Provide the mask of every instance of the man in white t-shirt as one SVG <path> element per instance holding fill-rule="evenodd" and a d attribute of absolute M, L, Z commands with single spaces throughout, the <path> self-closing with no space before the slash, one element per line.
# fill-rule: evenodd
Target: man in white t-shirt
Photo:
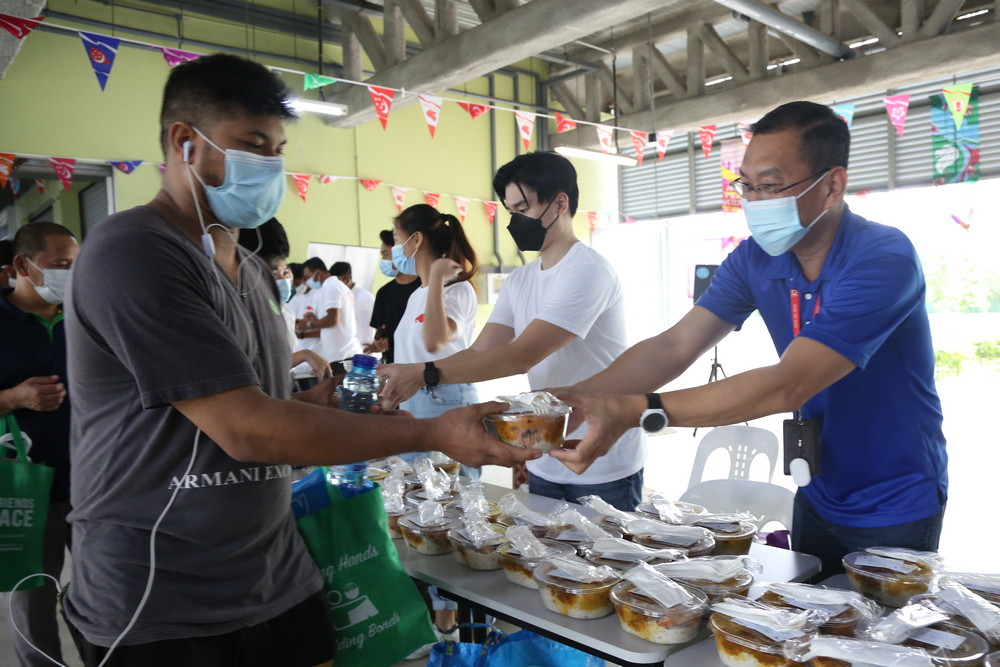
<path fill-rule="evenodd" d="M 352 276 L 352 268 L 349 262 L 336 262 L 330 268 L 330 273 L 348 287 L 354 299 L 355 318 L 357 331 L 356 336 L 362 347 L 372 344 L 374 340 L 374 330 L 370 325 L 375 299 L 373 295 L 355 282 Z"/>
<path fill-rule="evenodd" d="M 303 271 L 307 286 L 318 294 L 314 297 L 315 315 L 306 314 L 303 335 L 307 337 L 313 337 L 319 332 L 320 345 L 319 350 L 321 355 L 332 363 L 349 359 L 363 350 L 356 337 L 356 326 L 353 296 L 348 288 L 339 280 L 331 278 L 324 262 L 317 256 L 305 261 Z"/>
<path fill-rule="evenodd" d="M 622 291 L 616 273 L 608 261 L 576 238 L 571 222 L 579 201 L 576 173 L 570 161 L 556 154 L 535 152 L 517 157 L 498 171 L 493 182 L 494 189 L 512 215 L 508 229 L 521 251 L 540 251 L 538 259 L 512 272 L 501 290 L 495 308 L 479 337 L 468 349 L 430 364 L 390 364 L 379 371 L 388 377 L 383 399 L 393 406 L 426 384 L 477 382 L 526 372 L 532 389 L 570 385 L 611 364 L 626 348 L 625 315 Z M 632 510 L 640 502 L 646 449 L 645 436 L 638 428 L 627 431 L 606 456 L 595 461 L 583 474 L 575 474 L 555 458 L 544 456 L 528 463 L 530 492 L 575 502 L 580 496 L 597 495 L 622 510 Z M 568 436 L 571 440 L 583 436 L 583 427 Z"/>

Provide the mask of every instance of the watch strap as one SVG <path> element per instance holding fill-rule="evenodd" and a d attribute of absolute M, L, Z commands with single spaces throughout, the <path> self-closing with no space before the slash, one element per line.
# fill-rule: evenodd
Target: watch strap
<path fill-rule="evenodd" d="M 433 361 L 425 362 L 424 377 L 424 382 L 426 387 L 434 387 L 438 385 L 440 380 L 440 373 Z"/>
<path fill-rule="evenodd" d="M 664 408 L 660 394 L 656 393 L 648 393 L 646 394 L 648 409 L 653 410 L 664 410 Z"/>

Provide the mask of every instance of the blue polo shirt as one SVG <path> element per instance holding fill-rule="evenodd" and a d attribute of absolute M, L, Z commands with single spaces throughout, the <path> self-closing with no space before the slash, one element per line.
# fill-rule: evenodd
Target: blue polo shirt
<path fill-rule="evenodd" d="M 9 389 L 32 377 L 58 375 L 66 385 L 67 371 L 66 341 L 62 313 L 50 321 L 33 314 L 24 312 L 10 303 L 6 297 L 13 291 L 6 288 L 0 296 L 0 389 Z M 56 411 L 42 412 L 24 409 L 15 410 L 14 414 L 22 431 L 31 437 L 32 447 L 29 455 L 32 461 L 54 467 L 56 471 L 51 497 L 55 501 L 69 501 L 69 440 L 70 402 L 68 397 Z"/>
<path fill-rule="evenodd" d="M 718 268 L 709 288 L 697 303 L 738 328 L 754 310 L 759 310 L 780 356 L 792 340 L 791 289 L 800 292 L 802 334 L 823 344 L 855 363 L 855 370 L 809 400 L 803 408 L 803 416 L 821 421 L 821 473 L 800 490 L 826 520 L 850 527 L 880 527 L 922 519 L 940 512 L 947 493 L 947 460 L 940 402 L 934 383 L 934 355 L 925 303 L 925 282 L 918 256 L 908 238 L 897 229 L 866 220 L 846 209 L 841 224 L 817 281 L 807 282 L 792 251 L 773 258 L 763 251 L 752 238 L 739 245 Z M 814 315 L 817 298 L 821 307 Z"/>

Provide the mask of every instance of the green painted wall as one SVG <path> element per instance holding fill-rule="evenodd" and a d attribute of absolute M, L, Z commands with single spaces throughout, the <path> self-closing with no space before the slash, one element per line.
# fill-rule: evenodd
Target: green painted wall
<path fill-rule="evenodd" d="M 0 86 L 0 152 L 110 160 L 140 159 L 151 164 L 162 160 L 158 142 L 158 114 L 161 91 L 169 70 L 158 51 L 122 45 L 105 92 L 101 91 L 80 41 L 74 32 L 31 32 Z M 362 177 L 411 188 L 405 204 L 421 203 L 423 190 L 483 199 L 493 198 L 490 183 L 494 168 L 490 158 L 490 113 L 497 123 L 497 164 L 502 164 L 516 155 L 514 114 L 497 110 L 473 120 L 453 102 L 445 102 L 435 139 L 431 140 L 418 103 L 391 113 L 386 131 L 374 120 L 355 129 L 328 128 L 317 115 L 308 114 L 287 128 L 286 169 L 291 172 Z M 378 246 L 378 230 L 389 227 L 396 212 L 389 187 L 381 186 L 370 192 L 351 179 L 323 186 L 313 179 L 306 202 L 300 201 L 290 178 L 286 198 L 278 216 L 289 232 L 293 259 L 302 260 L 309 242 Z M 617 210 L 616 170 L 578 160 L 581 190 L 581 210 Z M 114 172 L 117 203 L 120 210 L 144 203 L 156 193 L 160 176 L 156 166 L 146 163 L 131 175 Z M 494 264 L 492 229 L 479 202 L 471 202 L 465 227 L 484 265 Z M 521 264 L 507 231 L 501 230 L 500 252 L 507 267 Z M 513 95 L 513 83 L 509 77 L 497 77 L 497 96 Z M 522 102 L 535 102 L 529 77 L 521 77 Z M 487 81 L 480 79 L 468 84 L 467 92 L 486 94 Z M 577 231 L 582 239 L 589 240 L 586 217 L 577 215 Z M 301 92 L 301 76 L 282 74 L 293 91 Z M 440 209 L 456 213 L 454 200 L 443 196 Z M 506 225 L 506 215 L 501 211 L 501 224 Z"/>

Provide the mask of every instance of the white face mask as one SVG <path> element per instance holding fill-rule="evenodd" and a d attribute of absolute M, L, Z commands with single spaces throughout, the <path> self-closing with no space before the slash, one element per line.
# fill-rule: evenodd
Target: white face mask
<path fill-rule="evenodd" d="M 826 172 L 799 195 L 753 201 L 747 200 L 742 204 L 749 229 L 755 242 L 771 256 L 778 256 L 790 250 L 807 234 L 816 223 L 829 209 L 825 209 L 806 226 L 802 226 L 798 212 L 797 201 L 825 178 Z"/>
<path fill-rule="evenodd" d="M 39 296 L 47 302 L 53 305 L 58 305 L 63 303 L 66 286 L 69 276 L 70 271 L 67 269 L 43 269 L 29 259 L 26 260 L 43 273 L 43 284 L 39 285 L 28 279 L 34 287 Z"/>

